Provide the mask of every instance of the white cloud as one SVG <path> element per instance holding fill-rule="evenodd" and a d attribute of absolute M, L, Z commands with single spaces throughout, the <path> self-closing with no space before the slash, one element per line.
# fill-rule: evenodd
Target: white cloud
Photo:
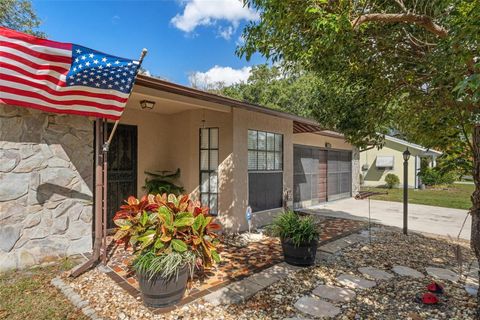
<path fill-rule="evenodd" d="M 258 13 L 248 8 L 243 6 L 243 2 L 239 0 L 187 0 L 182 2 L 185 5 L 183 13 L 177 15 L 171 19 L 171 23 L 177 28 L 188 33 L 194 31 L 197 26 L 204 26 L 213 25 L 222 20 L 229 22 L 231 24 L 226 28 L 219 28 L 219 35 L 228 40 L 236 30 L 241 20 L 257 20 L 259 17 Z"/>
<path fill-rule="evenodd" d="M 192 73 L 189 77 L 190 84 L 194 87 L 205 89 L 209 89 L 216 88 L 222 85 L 227 86 L 237 83 L 246 81 L 250 75 L 252 67 L 245 67 L 238 69 L 234 69 L 230 67 L 223 67 L 215 65 L 214 67 L 205 72 L 196 72 Z"/>
<path fill-rule="evenodd" d="M 232 26 L 229 26 L 225 28 L 219 27 L 218 32 L 220 37 L 224 38 L 225 40 L 229 40 L 234 33 L 235 33 L 236 30 L 237 29 Z"/>

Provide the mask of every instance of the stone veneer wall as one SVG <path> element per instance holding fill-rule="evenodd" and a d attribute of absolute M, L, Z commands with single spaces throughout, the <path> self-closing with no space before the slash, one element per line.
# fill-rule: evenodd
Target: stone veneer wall
<path fill-rule="evenodd" d="M 0 106 L 0 271 L 16 268 L 20 268 L 50 261 L 61 257 L 90 251 L 92 246 L 92 225 L 93 145 L 93 125 L 91 119 L 84 117 L 46 113 L 35 110 L 9 106 Z"/>

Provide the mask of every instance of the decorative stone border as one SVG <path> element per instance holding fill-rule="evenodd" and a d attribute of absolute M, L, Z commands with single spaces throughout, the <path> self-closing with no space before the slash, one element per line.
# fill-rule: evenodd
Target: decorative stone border
<path fill-rule="evenodd" d="M 92 320 L 103 320 L 103 318 L 99 317 L 96 313 L 94 309 L 89 306 L 88 301 L 82 299 L 79 294 L 78 294 L 67 284 L 66 284 L 61 278 L 57 277 L 51 280 L 51 284 L 60 290 L 71 303 L 76 307 L 81 310 L 83 314 L 84 314 Z"/>

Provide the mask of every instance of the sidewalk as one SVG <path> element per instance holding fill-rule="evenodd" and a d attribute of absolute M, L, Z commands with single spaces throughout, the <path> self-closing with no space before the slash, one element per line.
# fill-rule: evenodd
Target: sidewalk
<path fill-rule="evenodd" d="M 409 204 L 409 217 L 408 221 L 410 230 L 434 234 L 456 238 L 467 215 L 467 210 L 455 209 L 413 204 Z M 304 211 L 325 216 L 350 219 L 363 221 L 368 220 L 368 200 L 356 200 L 352 198 L 341 200 L 312 207 Z M 403 228 L 403 204 L 399 202 L 395 202 L 371 200 L 371 216 L 372 222 L 395 227 Z M 460 238 L 470 241 L 471 225 L 471 217 L 469 216 L 461 233 Z"/>

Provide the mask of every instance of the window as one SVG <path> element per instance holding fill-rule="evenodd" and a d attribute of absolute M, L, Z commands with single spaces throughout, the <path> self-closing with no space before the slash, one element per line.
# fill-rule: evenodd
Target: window
<path fill-rule="evenodd" d="M 394 164 L 394 156 L 377 156 L 376 159 L 376 167 L 380 169 L 388 169 L 393 170 Z"/>
<path fill-rule="evenodd" d="M 254 212 L 282 207 L 283 201 L 283 135 L 274 133 L 252 130 L 248 130 L 248 144 L 249 196 L 249 204 Z"/>
<path fill-rule="evenodd" d="M 210 213 L 214 215 L 218 214 L 218 182 L 219 140 L 219 128 L 200 128 L 200 200 L 202 205 L 210 207 Z"/>
<path fill-rule="evenodd" d="M 274 133 L 252 130 L 248 130 L 248 171 L 282 171 L 283 167 L 283 135 Z"/>

